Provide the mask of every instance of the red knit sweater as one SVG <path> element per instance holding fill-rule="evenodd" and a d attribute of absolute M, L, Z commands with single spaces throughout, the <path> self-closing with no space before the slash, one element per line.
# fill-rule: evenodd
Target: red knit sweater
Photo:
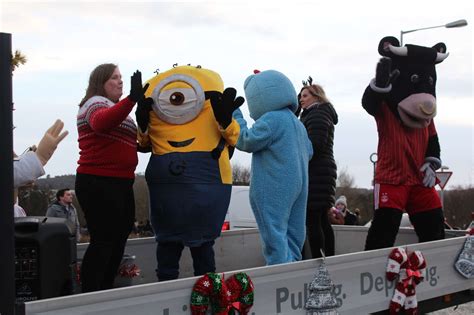
<path fill-rule="evenodd" d="M 135 104 L 128 97 L 115 104 L 105 97 L 99 96 L 93 96 L 80 108 L 77 116 L 78 138 L 80 152 L 79 165 L 77 169 L 78 173 L 125 178 L 134 178 L 134 172 L 138 162 L 136 137 L 137 129 L 133 120 L 128 116 Z"/>

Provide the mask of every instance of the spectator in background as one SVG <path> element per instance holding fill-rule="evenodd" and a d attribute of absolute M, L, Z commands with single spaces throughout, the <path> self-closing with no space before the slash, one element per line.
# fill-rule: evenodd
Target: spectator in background
<path fill-rule="evenodd" d="M 25 211 L 18 203 L 18 198 L 15 192 L 14 198 L 15 196 L 14 213 L 14 217 L 26 217 L 27 215 Z"/>
<path fill-rule="evenodd" d="M 331 208 L 328 214 L 329 218 L 331 224 L 338 225 L 344 225 L 345 223 L 344 217 L 342 213 L 335 207 L 331 207 Z"/>
<path fill-rule="evenodd" d="M 357 225 L 360 225 L 362 222 L 362 217 L 360 211 L 360 209 L 359 208 L 355 208 L 354 211 L 354 213 L 357 217 Z"/>
<path fill-rule="evenodd" d="M 336 200 L 335 204 L 335 208 L 338 213 L 344 218 L 344 220 L 343 224 L 346 225 L 358 225 L 358 216 L 352 212 L 347 208 L 347 201 L 346 196 L 342 195 Z"/>
<path fill-rule="evenodd" d="M 47 217 L 51 217 L 64 218 L 70 221 L 70 222 L 75 229 L 76 239 L 78 243 L 81 237 L 80 230 L 80 226 L 76 209 L 74 207 L 72 204 L 73 198 L 73 194 L 69 188 L 65 188 L 57 191 L 56 196 L 56 201 L 51 204 L 47 210 L 46 215 Z"/>
<path fill-rule="evenodd" d="M 137 220 L 135 217 L 134 222 L 132 229 L 132 233 L 133 233 L 135 237 L 139 237 L 139 225 Z"/>
<path fill-rule="evenodd" d="M 146 89 L 142 87 L 141 73 L 137 70 L 131 78 L 131 88 L 129 96 L 120 100 L 123 93 L 123 82 L 119 68 L 114 64 L 107 63 L 98 66 L 92 71 L 85 95 L 80 103 L 77 117 L 78 141 L 80 149 L 75 187 L 77 197 L 85 216 L 90 236 L 90 243 L 84 255 L 81 271 L 82 293 L 112 288 L 122 259 L 126 242 L 134 224 L 135 206 L 133 187 L 138 160 L 137 151 L 137 128 L 135 122 L 129 115 L 137 101 L 142 100 Z"/>
<path fill-rule="evenodd" d="M 301 90 L 299 96 L 299 103 L 303 111 L 300 119 L 307 131 L 308 136 L 312 143 L 314 155 L 309 164 L 309 190 L 306 217 L 307 238 L 312 252 L 312 258 L 318 258 L 322 256 L 321 250 L 324 251 L 325 256 L 331 256 L 335 254 L 335 244 L 334 233 L 328 218 L 329 211 L 334 204 L 335 198 L 337 171 L 337 167 L 334 159 L 333 150 L 334 136 L 335 126 L 338 122 L 338 116 L 333 106 L 329 101 L 322 87 L 312 83 L 311 77 Z"/>

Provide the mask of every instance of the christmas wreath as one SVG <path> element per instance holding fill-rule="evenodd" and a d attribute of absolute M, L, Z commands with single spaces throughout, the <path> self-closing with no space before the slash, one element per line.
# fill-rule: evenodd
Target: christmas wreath
<path fill-rule="evenodd" d="M 226 284 L 229 291 L 230 301 L 231 301 L 230 310 L 228 314 L 234 315 L 236 310 L 241 315 L 247 315 L 253 305 L 254 299 L 254 287 L 252 282 L 250 278 L 246 273 L 241 272 L 236 274 L 235 274 L 226 280 Z"/>
<path fill-rule="evenodd" d="M 205 315 L 210 305 L 213 314 L 220 315 L 224 315 L 228 313 L 229 302 L 230 302 L 228 289 L 224 280 L 223 282 L 223 276 L 215 273 L 207 273 L 207 274 L 198 279 L 193 288 L 191 296 L 191 315 Z"/>
<path fill-rule="evenodd" d="M 233 275 L 225 281 L 223 276 L 215 273 L 208 273 L 197 280 L 193 288 L 191 295 L 191 315 L 205 315 L 210 306 L 213 314 L 219 315 L 236 314 L 247 315 L 253 305 L 254 299 L 254 289 L 253 284 L 250 278 L 247 274 L 241 272 Z"/>

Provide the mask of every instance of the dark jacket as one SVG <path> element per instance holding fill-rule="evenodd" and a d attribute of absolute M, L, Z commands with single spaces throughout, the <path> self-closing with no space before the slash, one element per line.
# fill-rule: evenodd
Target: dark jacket
<path fill-rule="evenodd" d="M 309 179 L 308 210 L 314 210 L 325 211 L 334 205 L 337 173 L 337 167 L 334 158 L 333 150 L 335 125 L 338 123 L 338 116 L 333 106 L 329 103 L 321 103 L 304 110 L 301 115 L 301 121 L 304 125 L 308 133 L 308 136 L 312 143 L 313 149 L 313 157 L 309 164 Z"/>
<path fill-rule="evenodd" d="M 352 212 L 347 209 L 346 208 L 346 213 L 344 219 L 344 225 L 357 225 L 359 224 L 357 215 L 356 214 Z"/>

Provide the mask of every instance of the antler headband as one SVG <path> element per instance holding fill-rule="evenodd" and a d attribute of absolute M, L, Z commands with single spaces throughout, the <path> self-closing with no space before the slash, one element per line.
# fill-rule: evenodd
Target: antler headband
<path fill-rule="evenodd" d="M 310 76 L 308 76 L 308 80 L 307 81 L 303 80 L 303 82 L 302 80 L 303 86 L 307 87 L 305 86 L 311 86 L 313 81 L 312 77 Z"/>

